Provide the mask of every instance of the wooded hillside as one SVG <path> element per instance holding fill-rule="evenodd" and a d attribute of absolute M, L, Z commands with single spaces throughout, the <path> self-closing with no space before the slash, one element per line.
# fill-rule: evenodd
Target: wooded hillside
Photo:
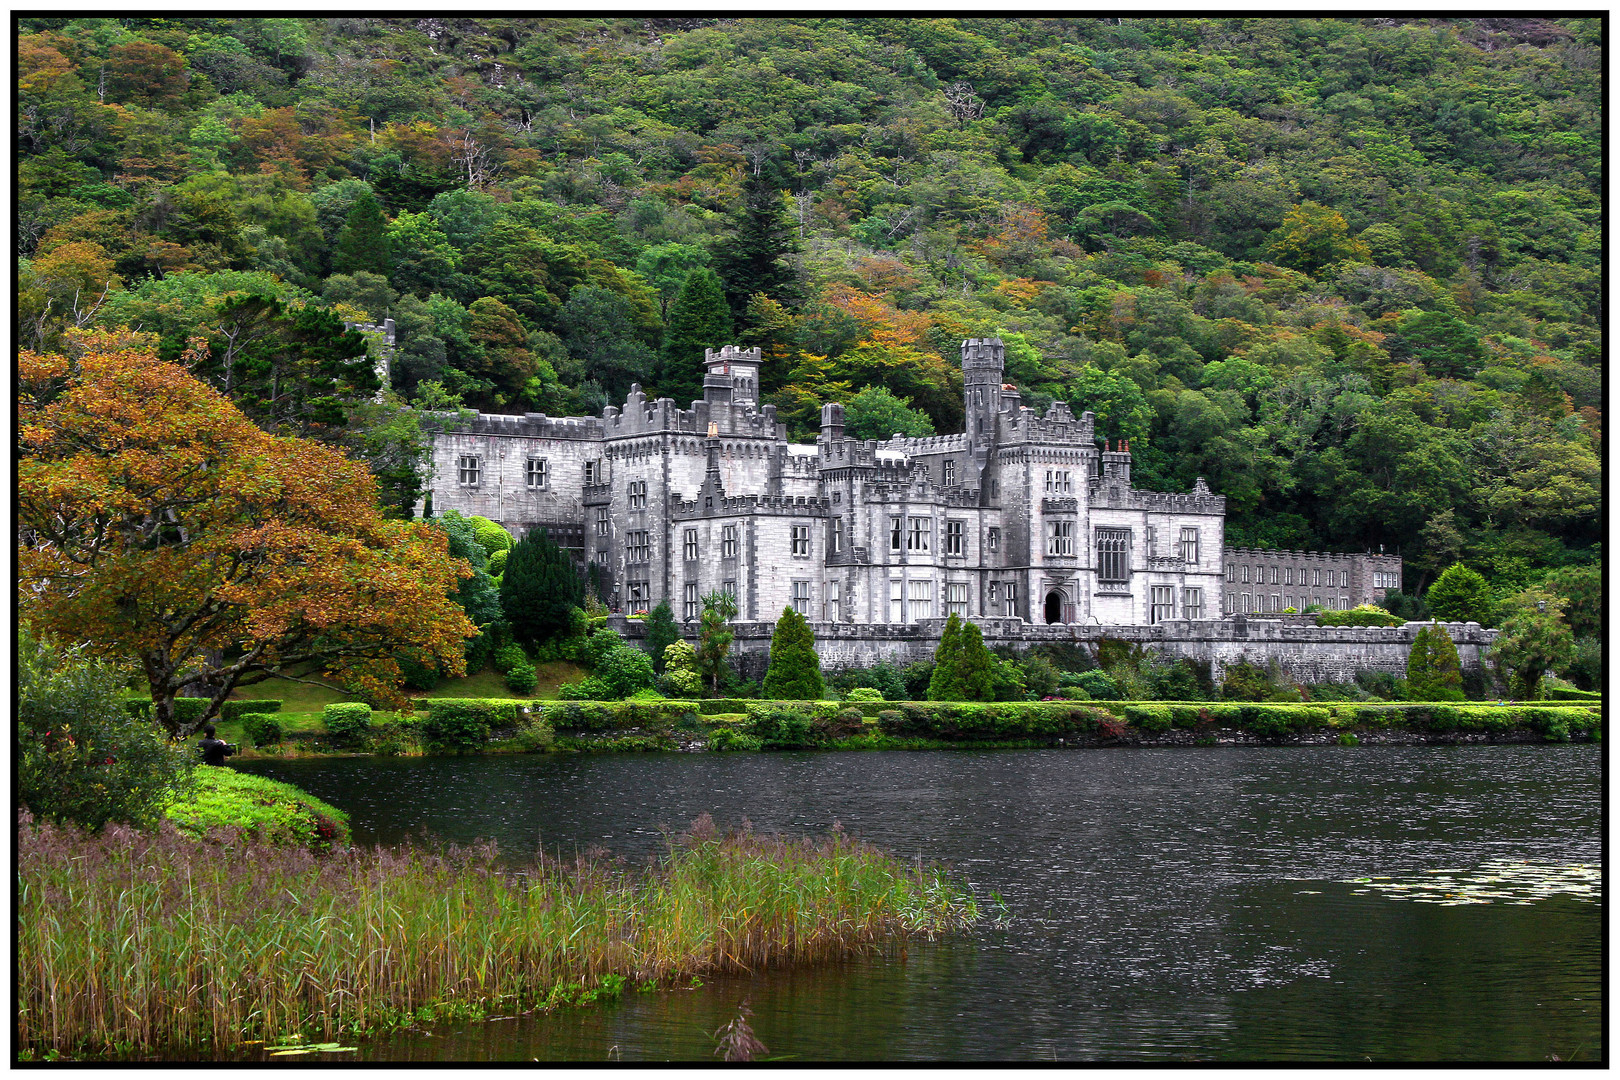
<path fill-rule="evenodd" d="M 451 19 L 24 19 L 18 44 L 19 342 L 44 352 L 73 347 L 69 329 L 124 326 L 158 335 L 162 355 L 190 362 L 262 424 L 326 436 L 372 463 L 398 507 L 412 501 L 419 447 L 409 404 L 591 413 L 640 382 L 649 393 L 695 397 L 703 347 L 734 341 L 765 350 L 764 389 L 798 436 L 811 432 L 822 400 L 848 401 L 859 434 L 960 430 L 959 339 L 1000 334 L 1026 405 L 1061 399 L 1098 414 L 1100 434 L 1131 439 L 1138 486 L 1185 491 L 1200 474 L 1228 500 L 1230 544 L 1403 552 L 1410 593 L 1461 557 L 1502 597 L 1600 559 L 1602 48 L 1598 19 Z M 371 387 L 339 370 L 360 348 L 324 308 L 349 321 L 397 320 L 396 402 L 370 406 Z"/>

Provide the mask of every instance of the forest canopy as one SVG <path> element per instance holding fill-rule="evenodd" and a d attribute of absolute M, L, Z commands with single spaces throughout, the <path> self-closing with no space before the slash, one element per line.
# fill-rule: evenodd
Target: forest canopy
<path fill-rule="evenodd" d="M 313 437 L 367 461 L 404 509 L 419 490 L 420 409 L 458 402 L 489 411 L 595 412 L 639 382 L 649 394 L 692 395 L 708 335 L 763 349 L 762 389 L 796 437 L 812 431 L 820 404 L 886 388 L 871 424 L 961 430 L 959 339 L 999 334 L 1026 405 L 1062 400 L 1097 414 L 1100 437 L 1130 439 L 1139 486 L 1186 491 L 1199 475 L 1227 499 L 1229 544 L 1403 552 L 1410 593 L 1459 560 L 1480 571 L 1500 598 L 1601 558 L 1602 28 L 1599 18 L 746 19 L 742 18 L 27 18 L 17 37 L 19 342 L 44 354 L 63 350 L 79 328 L 147 332 L 269 431 Z M 397 323 L 390 392 L 377 404 L 349 321 Z"/>

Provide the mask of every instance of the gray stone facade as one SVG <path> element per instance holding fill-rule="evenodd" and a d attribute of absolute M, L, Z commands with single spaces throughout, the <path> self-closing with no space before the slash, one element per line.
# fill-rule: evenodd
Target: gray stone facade
<path fill-rule="evenodd" d="M 1331 608 L 1383 595 L 1372 574 L 1400 576 L 1398 557 L 1225 549 L 1224 500 L 1199 479 L 1189 492 L 1153 492 L 1132 486 L 1130 445 L 1098 443 L 1090 411 L 1076 417 L 1062 401 L 1037 414 L 1003 378 L 1005 353 L 1000 339 L 970 339 L 961 344 L 966 432 L 924 438 L 856 439 L 845 435 L 842 405 L 825 405 L 815 445 L 790 443 L 772 408 L 758 401 L 760 352 L 731 346 L 707 351 L 703 396 L 684 409 L 668 397 L 650 401 L 634 386 L 624 404 L 587 419 L 485 414 L 445 419 L 434 438 L 431 510 L 486 516 L 518 534 L 540 527 L 598 567 L 618 611 L 633 614 L 668 598 L 678 621 L 696 622 L 703 594 L 723 590 L 737 597 L 739 626 L 769 626 L 788 605 L 810 618 L 829 666 L 932 650 L 929 638 L 952 612 L 981 623 L 988 641 L 1023 641 L 1118 636 L 1122 627 L 1158 632 L 1165 643 L 1222 641 L 1242 603 L 1242 567 L 1346 575 L 1344 588 L 1320 592 Z"/>
<path fill-rule="evenodd" d="M 1388 593 L 1401 591 L 1402 561 L 1399 555 L 1228 548 L 1224 551 L 1225 590 L 1222 603 L 1222 614 L 1275 614 L 1291 609 L 1299 612 L 1312 603 L 1328 610 L 1344 610 L 1368 603 L 1378 604 Z"/>

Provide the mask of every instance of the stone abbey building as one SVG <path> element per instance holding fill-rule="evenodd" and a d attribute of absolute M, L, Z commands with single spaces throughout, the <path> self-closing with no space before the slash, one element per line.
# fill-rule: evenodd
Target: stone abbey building
<path fill-rule="evenodd" d="M 842 405 L 825 404 L 815 445 L 792 445 L 772 406 L 758 403 L 760 352 L 729 346 L 707 351 L 703 398 L 684 409 L 668 397 L 650 401 L 634 386 L 624 405 L 588 418 L 485 414 L 446 423 L 434 440 L 431 510 L 486 516 L 519 535 L 536 527 L 598 566 L 619 610 L 634 613 L 668 597 L 678 620 L 696 620 L 704 593 L 723 590 L 736 597 L 740 622 L 771 622 L 789 604 L 835 637 L 865 626 L 885 640 L 898 625 L 927 629 L 952 613 L 1001 626 L 1139 627 L 1214 620 L 1319 603 L 1328 608 L 1352 607 L 1400 588 L 1399 557 L 1224 549 L 1224 500 L 1200 479 L 1188 493 L 1151 492 L 1132 486 L 1130 445 L 1097 444 L 1092 412 L 1076 416 L 1060 401 L 1040 413 L 1022 405 L 1018 389 L 1004 382 L 1004 348 L 1000 339 L 970 339 L 961 348 L 967 431 L 934 437 L 861 440 L 845 435 Z"/>

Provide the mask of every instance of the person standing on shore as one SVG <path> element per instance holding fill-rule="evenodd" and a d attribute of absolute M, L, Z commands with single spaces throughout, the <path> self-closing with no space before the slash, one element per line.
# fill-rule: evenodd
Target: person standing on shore
<path fill-rule="evenodd" d="M 203 727 L 204 738 L 198 744 L 203 756 L 203 764 L 214 766 L 223 766 L 225 762 L 225 757 L 236 753 L 236 748 L 226 742 L 215 737 L 216 727 L 211 723 Z"/>

